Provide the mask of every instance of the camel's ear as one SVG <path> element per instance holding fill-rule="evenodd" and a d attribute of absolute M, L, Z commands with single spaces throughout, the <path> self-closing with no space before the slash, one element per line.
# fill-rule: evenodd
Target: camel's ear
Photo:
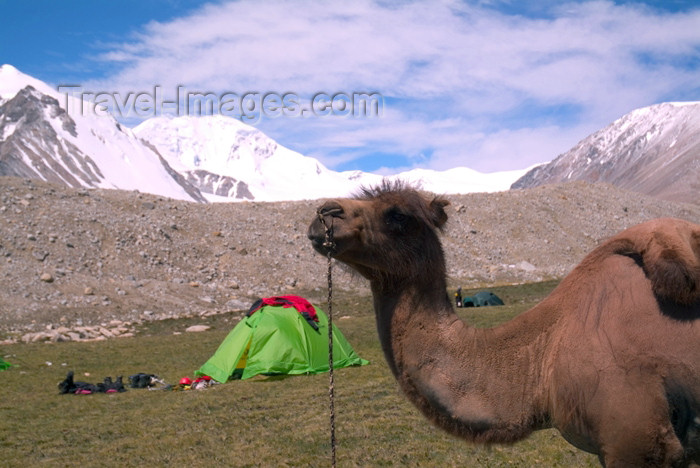
<path fill-rule="evenodd" d="M 444 208 L 450 204 L 447 200 L 440 198 L 434 198 L 430 203 L 430 209 L 432 217 L 432 222 L 438 229 L 442 229 L 446 222 L 448 218 L 445 212 Z"/>

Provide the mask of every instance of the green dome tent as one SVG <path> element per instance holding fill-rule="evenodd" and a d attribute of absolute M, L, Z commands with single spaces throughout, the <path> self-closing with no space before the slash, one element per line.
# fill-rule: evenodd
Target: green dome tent
<path fill-rule="evenodd" d="M 222 383 L 232 379 L 245 379 L 261 374 L 315 374 L 329 371 L 328 352 L 328 320 L 326 314 L 319 308 L 296 296 L 280 296 L 272 298 L 262 299 L 253 306 L 246 317 L 235 326 L 223 341 L 215 353 L 194 375 L 207 375 Z M 334 323 L 333 328 L 333 358 L 334 368 L 369 364 L 366 360 L 359 357 Z M 293 298 L 293 304 L 273 300 Z"/>

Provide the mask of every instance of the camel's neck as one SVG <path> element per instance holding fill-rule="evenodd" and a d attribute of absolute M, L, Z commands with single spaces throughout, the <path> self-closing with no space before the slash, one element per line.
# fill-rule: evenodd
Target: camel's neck
<path fill-rule="evenodd" d="M 444 277 L 439 276 L 401 285 L 398 293 L 386 284 L 372 283 L 379 336 L 389 365 L 405 393 L 433 422 L 456 435 L 480 442 L 505 442 L 520 439 L 536 429 L 546 426 L 547 416 L 544 409 L 542 361 L 547 335 L 538 327 L 528 326 L 530 319 L 516 319 L 496 329 L 477 329 L 467 326 L 454 312 L 446 290 Z"/>

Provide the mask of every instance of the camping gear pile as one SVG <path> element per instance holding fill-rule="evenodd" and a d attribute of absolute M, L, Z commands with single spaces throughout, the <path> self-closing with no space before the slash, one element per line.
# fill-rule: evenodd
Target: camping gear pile
<path fill-rule="evenodd" d="M 168 386 L 168 385 L 165 381 L 154 374 L 142 373 L 137 373 L 129 377 L 130 383 L 130 388 L 148 388 L 149 390 L 156 389 L 156 385 L 161 385 L 161 389 Z"/>
<path fill-rule="evenodd" d="M 95 384 L 74 380 L 74 371 L 69 371 L 65 379 L 58 384 L 59 392 L 61 394 L 68 394 L 85 395 L 97 393 L 118 393 L 125 392 L 126 388 L 123 386 L 122 376 L 118 376 L 115 382 L 111 377 L 105 377 L 103 382 Z"/>
<path fill-rule="evenodd" d="M 213 355 L 200 369 L 195 372 L 196 376 L 210 376 L 217 382 L 224 383 L 233 379 L 247 379 L 257 375 L 302 374 L 315 374 L 329 371 L 328 348 L 328 319 L 324 311 L 312 305 L 304 298 L 289 295 L 265 298 L 256 301 L 243 319 L 230 332 Z M 369 362 L 360 358 L 338 328 L 333 325 L 333 368 L 365 365 Z"/>
<path fill-rule="evenodd" d="M 208 376 L 202 376 L 193 380 L 188 377 L 181 378 L 177 386 L 172 389 L 176 390 L 202 390 L 210 387 L 218 383 L 214 381 Z"/>

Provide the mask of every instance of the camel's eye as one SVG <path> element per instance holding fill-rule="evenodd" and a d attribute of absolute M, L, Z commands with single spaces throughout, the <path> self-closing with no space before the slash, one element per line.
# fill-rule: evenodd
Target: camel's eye
<path fill-rule="evenodd" d="M 392 213 L 391 214 L 391 220 L 397 222 L 402 223 L 406 221 L 407 217 L 405 214 L 398 212 L 394 212 Z"/>
<path fill-rule="evenodd" d="M 394 228 L 401 229 L 405 228 L 408 223 L 410 219 L 410 216 L 400 212 L 397 208 L 393 208 L 388 210 L 385 214 L 385 220 L 388 225 Z"/>

